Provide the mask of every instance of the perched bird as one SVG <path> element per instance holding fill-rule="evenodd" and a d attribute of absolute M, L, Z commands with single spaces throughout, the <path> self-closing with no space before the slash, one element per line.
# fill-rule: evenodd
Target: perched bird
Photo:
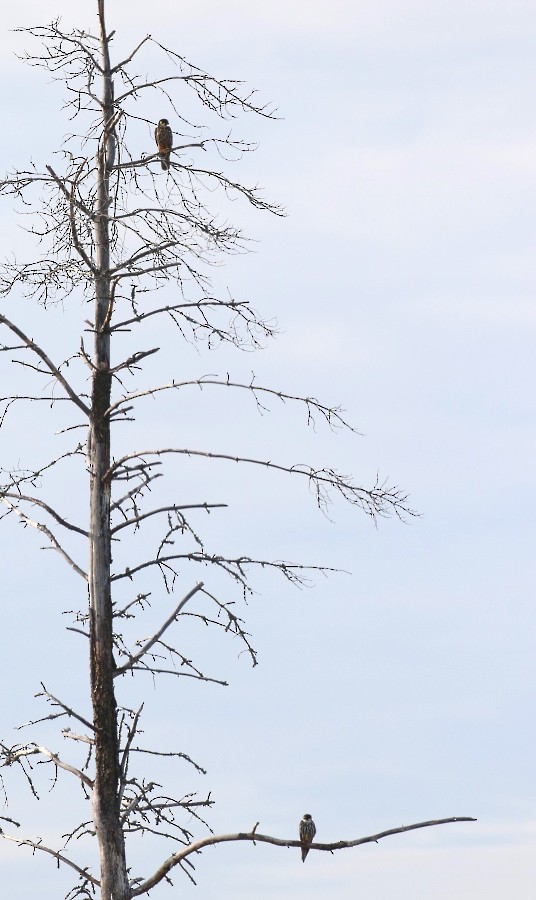
<path fill-rule="evenodd" d="M 163 170 L 168 170 L 170 166 L 170 154 L 173 144 L 173 136 L 172 131 L 166 118 L 161 118 L 155 130 L 155 139 L 161 159 L 161 165 Z"/>
<path fill-rule="evenodd" d="M 310 814 L 306 812 L 299 824 L 299 835 L 302 846 L 301 851 L 303 863 L 304 862 L 309 851 L 309 846 L 312 842 L 316 833 L 316 828 L 314 823 Z"/>

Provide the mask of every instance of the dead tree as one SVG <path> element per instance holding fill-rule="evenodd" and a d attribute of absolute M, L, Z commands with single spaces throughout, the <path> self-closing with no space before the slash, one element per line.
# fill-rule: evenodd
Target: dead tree
<path fill-rule="evenodd" d="M 91 317 L 81 322 L 79 346 L 65 350 L 59 363 L 19 319 L 0 311 L 3 357 L 29 370 L 47 386 L 27 395 L 18 391 L 0 397 L 2 426 L 18 402 L 48 403 L 75 441 L 68 450 L 30 470 L 1 470 L 0 498 L 6 514 L 34 527 L 87 585 L 88 607 L 75 612 L 71 630 L 89 643 L 91 714 L 85 715 L 43 685 L 41 695 L 50 707 L 43 719 L 70 719 L 78 729 L 64 728 L 63 735 L 88 754 L 76 765 L 36 742 L 2 747 L 1 766 L 19 766 L 34 790 L 34 758 L 76 778 L 91 800 L 91 819 L 78 824 L 68 837 L 95 836 L 101 862 L 97 873 L 72 854 L 2 830 L 2 837 L 47 853 L 79 874 L 69 897 L 101 895 L 102 900 L 125 900 L 145 894 L 186 861 L 205 844 L 245 839 L 287 846 L 300 844 L 251 832 L 197 839 L 179 818 L 183 812 L 201 822 L 212 799 L 163 793 L 149 777 L 130 774 L 142 711 L 117 704 L 115 684 L 123 675 L 169 674 L 225 683 L 203 671 L 173 643 L 173 625 L 186 614 L 236 637 L 256 664 L 255 650 L 229 590 L 211 586 L 212 573 L 221 573 L 240 594 L 248 595 L 252 570 L 270 567 L 295 584 L 307 576 L 308 566 L 246 556 L 235 557 L 207 549 L 194 518 L 224 504 L 205 500 L 187 505 L 166 495 L 156 506 L 152 500 L 164 460 L 197 458 L 215 464 L 241 463 L 298 478 L 311 487 L 321 510 L 337 495 L 372 517 L 410 514 L 404 493 L 382 481 L 364 489 L 330 467 L 318 468 L 187 446 L 125 448 L 115 429 L 133 420 L 139 400 L 165 392 L 236 391 L 252 397 L 260 410 L 273 400 L 304 405 L 309 422 L 321 418 L 330 427 L 348 427 L 339 409 L 271 387 L 221 376 L 180 378 L 172 370 L 166 384 L 139 383 L 142 362 L 159 350 L 140 343 L 150 322 L 170 322 L 179 341 L 224 342 L 237 348 L 254 348 L 274 335 L 274 324 L 264 321 L 248 301 L 214 294 L 209 268 L 219 255 L 246 248 L 244 234 L 209 206 L 215 190 L 242 199 L 260 211 L 282 214 L 258 192 L 226 174 L 225 161 L 253 149 L 228 134 L 207 138 L 182 109 L 179 91 L 188 91 L 206 113 L 224 122 L 244 112 L 270 118 L 275 114 L 237 81 L 215 78 L 147 35 L 124 59 L 112 60 L 114 33 L 106 30 L 103 0 L 97 0 L 97 32 L 63 31 L 58 22 L 26 30 L 43 48 L 26 59 L 64 81 L 74 132 L 64 146 L 62 163 L 12 172 L 0 185 L 1 194 L 18 198 L 33 215 L 31 231 L 42 244 L 37 259 L 3 265 L 0 288 L 3 298 L 28 296 L 44 307 L 76 297 L 92 305 Z M 182 847 L 153 873 L 131 878 L 126 856 L 125 833 L 160 834 Z M 69 464 L 68 477 L 89 487 L 89 522 L 73 522 L 46 497 L 47 474 Z M 164 621 L 149 637 L 132 642 L 122 627 L 144 615 L 152 592 L 135 584 L 153 572 L 160 574 L 165 592 L 179 591 Z M 155 97 L 175 115 L 175 136 L 164 173 L 152 133 L 156 123 L 147 112 Z M 166 70 L 152 80 L 134 73 L 138 58 L 148 49 L 161 52 Z M 141 556 L 134 538 L 154 521 L 162 524 L 154 547 Z M 144 135 L 150 152 L 134 153 L 135 138 Z M 368 839 L 317 846 L 338 850 Z M 111 358 L 112 343 L 124 354 L 118 363 Z M 204 581 L 186 574 L 198 567 L 205 571 Z M 87 546 L 88 568 L 81 563 Z"/>

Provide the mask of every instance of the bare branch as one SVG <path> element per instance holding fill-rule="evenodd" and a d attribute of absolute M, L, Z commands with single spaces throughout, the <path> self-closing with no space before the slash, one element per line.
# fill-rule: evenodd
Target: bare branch
<path fill-rule="evenodd" d="M 180 612 L 193 596 L 203 589 L 203 583 L 200 582 L 192 588 L 180 602 L 176 607 L 173 612 L 154 635 L 146 642 L 139 652 L 130 658 L 129 662 L 114 671 L 114 678 L 118 675 L 123 674 L 133 667 L 142 657 L 148 653 L 151 648 L 160 638 L 167 629 L 176 619 Z"/>
<path fill-rule="evenodd" d="M 185 671 L 179 671 L 175 669 L 167 669 L 159 668 L 148 664 L 146 665 L 136 665 L 131 668 L 132 671 L 144 672 L 153 676 L 161 674 L 167 675 L 171 675 L 176 677 L 189 678 L 213 684 L 216 684 L 224 687 L 228 687 L 229 683 L 226 681 L 212 677 Z"/>
<path fill-rule="evenodd" d="M 276 118 L 274 110 L 267 104 L 262 105 L 254 101 L 256 91 L 250 91 L 243 96 L 238 91 L 244 82 L 234 79 L 218 79 L 194 65 L 178 54 L 152 38 L 152 42 L 164 52 L 172 62 L 176 64 L 181 72 L 179 79 L 185 81 L 195 92 L 203 104 L 223 118 L 228 117 L 234 117 L 234 110 L 254 113 L 270 119 Z"/>
<path fill-rule="evenodd" d="M 348 477 L 341 475 L 332 469 L 323 468 L 318 470 L 304 464 L 289 466 L 247 457 L 181 448 L 164 448 L 159 450 L 145 450 L 126 455 L 115 462 L 106 473 L 105 478 L 114 478 L 127 461 L 134 459 L 140 459 L 145 467 L 149 468 L 153 463 L 143 461 L 145 457 L 173 454 L 249 464 L 307 478 L 316 495 L 317 505 L 325 512 L 330 504 L 329 489 L 334 489 L 348 502 L 359 507 L 373 518 L 395 514 L 399 517 L 416 514 L 406 504 L 407 496 L 396 487 L 391 487 L 377 479 L 371 490 L 354 485 Z"/>
<path fill-rule="evenodd" d="M 25 33 L 40 38 L 47 49 L 46 56 L 40 57 L 26 53 L 23 58 L 30 64 L 43 67 L 49 69 L 54 67 L 54 62 L 58 66 L 62 66 L 76 58 L 73 47 L 83 56 L 87 58 L 91 66 L 97 71 L 102 73 L 102 69 L 93 53 L 89 49 L 89 42 L 96 40 L 93 36 L 85 32 L 74 30 L 69 33 L 64 32 L 59 29 L 59 19 L 46 26 L 36 26 L 15 28 L 15 32 Z"/>
<path fill-rule="evenodd" d="M 124 369 L 132 369 L 132 367 L 136 366 L 145 358 L 158 352 L 159 352 L 160 348 L 153 348 L 146 351 L 137 351 L 128 358 L 110 370 L 113 375 Z"/>
<path fill-rule="evenodd" d="M 195 386 L 202 390 L 205 386 L 217 386 L 242 389 L 251 392 L 255 399 L 259 411 L 263 412 L 267 409 L 259 400 L 257 394 L 263 394 L 270 395 L 278 399 L 283 403 L 287 401 L 297 402 L 305 405 L 307 409 L 308 424 L 314 424 L 314 412 L 319 412 L 331 428 L 341 426 L 355 433 L 359 433 L 341 416 L 341 407 L 329 407 L 312 397 L 303 397 L 255 384 L 253 376 L 250 383 L 232 382 L 229 377 L 225 379 L 207 375 L 196 379 L 162 385 L 142 391 L 127 394 L 112 404 L 107 412 L 110 414 L 123 405 L 141 397 L 150 396 L 162 391 L 177 390 L 184 387 Z"/>
<path fill-rule="evenodd" d="M 158 508 L 136 516 L 121 523 L 111 529 L 111 535 L 124 528 L 132 526 L 139 527 L 140 523 L 150 517 L 166 512 L 177 512 L 190 509 L 198 509 L 205 510 L 208 514 L 212 509 L 223 508 L 227 508 L 229 504 L 221 503 L 206 503 L 193 504 L 175 505 Z"/>
<path fill-rule="evenodd" d="M 25 525 L 29 525 L 35 528 L 42 533 L 46 535 L 52 546 L 65 560 L 73 569 L 77 573 L 87 582 L 87 575 L 74 561 L 59 543 L 49 528 L 42 523 L 33 520 L 4 496 L 0 496 L 0 501 L 3 503 L 23 521 Z"/>
<path fill-rule="evenodd" d="M 40 755 L 46 757 L 57 767 L 69 772 L 74 775 L 90 789 L 93 787 L 93 781 L 81 771 L 75 767 L 63 761 L 54 753 L 47 748 L 36 744 L 31 744 L 15 748 L 2 763 L 3 766 L 9 766 L 23 757 L 28 757 L 34 755 Z"/>
<path fill-rule="evenodd" d="M 0 828 L 0 837 L 13 842 L 20 846 L 27 846 L 50 855 L 56 859 L 58 863 L 63 863 L 73 869 L 87 881 L 96 886 L 100 886 L 100 881 L 90 874 L 87 868 L 83 868 L 79 866 L 63 854 L 46 846 L 39 841 L 33 841 L 7 834 Z"/>
<path fill-rule="evenodd" d="M 291 584 L 302 585 L 308 583 L 305 573 L 318 572 L 324 574 L 331 572 L 341 572 L 341 570 L 319 565 L 294 564 L 283 561 L 273 561 L 261 559 L 255 559 L 245 556 L 234 558 L 226 557 L 201 551 L 195 551 L 188 553 L 177 553 L 165 555 L 160 555 L 119 572 L 111 575 L 110 581 L 114 582 L 126 578 L 131 580 L 139 571 L 156 566 L 162 568 L 178 560 L 185 560 L 203 565 L 210 564 L 218 567 L 238 581 L 243 587 L 247 588 L 245 569 L 251 566 L 259 567 L 263 569 L 274 569 L 281 573 Z"/>
<path fill-rule="evenodd" d="M 90 410 L 71 387 L 59 370 L 53 363 L 47 355 L 38 345 L 13 323 L 3 315 L 0 315 L 0 324 L 4 324 L 23 341 L 25 345 L 37 355 L 45 364 L 50 372 L 64 389 L 71 400 L 89 417 Z"/>
<path fill-rule="evenodd" d="M 21 486 L 30 484 L 34 487 L 39 479 L 47 472 L 66 460 L 78 456 L 85 456 L 81 445 L 80 444 L 74 449 L 62 454 L 45 464 L 34 470 L 28 470 L 22 469 L 11 471 L 0 469 L 0 474 L 7 475 L 8 479 L 7 485 L 0 487 L 0 492 L 19 490 Z"/>
<path fill-rule="evenodd" d="M 249 188 L 225 176 L 222 172 L 186 165 L 182 167 L 184 170 L 197 176 L 203 175 L 208 179 L 215 181 L 227 190 L 243 196 L 253 207 L 260 210 L 269 212 L 280 217 L 285 217 L 285 212 L 281 207 L 275 204 L 272 204 L 262 198 L 257 187 Z"/>
<path fill-rule="evenodd" d="M 43 509 L 51 515 L 56 521 L 67 529 L 75 532 L 85 537 L 88 537 L 88 532 L 81 528 L 70 523 L 57 513 L 53 508 L 43 501 L 35 497 L 22 494 L 18 494 L 6 492 L 7 493 L 2 493 L 2 497 L 18 500 L 26 501 Z"/>
<path fill-rule="evenodd" d="M 62 729 L 62 734 L 64 738 L 73 740 L 75 741 L 92 745 L 94 744 L 94 738 L 90 737 L 87 735 L 82 735 L 74 733 L 68 728 Z"/>
<path fill-rule="evenodd" d="M 110 327 L 110 331 L 124 331 L 131 325 L 140 323 L 151 317 L 166 314 L 178 325 L 178 317 L 187 324 L 191 326 L 195 333 L 196 329 L 208 331 L 215 334 L 219 339 L 228 341 L 237 346 L 241 346 L 236 326 L 233 321 L 229 334 L 225 334 L 222 329 L 210 323 L 206 311 L 210 312 L 224 309 L 233 313 L 239 325 L 243 326 L 249 339 L 256 346 L 260 346 L 256 333 L 265 338 L 272 338 L 278 333 L 276 324 L 263 321 L 251 307 L 247 301 L 238 301 L 231 299 L 224 301 L 204 296 L 204 300 L 188 301 L 167 305 L 153 310 L 141 311 L 136 310 L 133 317 L 123 320 Z"/>
<path fill-rule="evenodd" d="M 43 683 L 41 684 L 43 691 L 37 694 L 36 697 L 44 696 L 54 705 L 59 706 L 64 712 L 57 714 L 52 714 L 46 718 L 57 718 L 65 715 L 76 719 L 92 731 L 95 731 L 93 724 L 83 717 L 74 711 L 71 707 L 64 703 L 48 691 Z"/>
<path fill-rule="evenodd" d="M 179 851 L 166 860 L 152 876 L 133 889 L 132 896 L 138 896 L 147 892 L 166 877 L 171 869 L 189 856 L 198 852 L 207 846 L 220 843 L 239 841 L 262 842 L 280 846 L 301 848 L 302 844 L 299 840 L 285 840 L 257 833 L 255 828 L 252 832 L 221 835 L 212 835 L 194 842 L 184 849 Z M 385 837 L 427 827 L 459 822 L 472 822 L 477 820 L 471 817 L 452 817 L 443 819 L 427 821 L 391 829 L 369 836 L 348 841 L 340 841 L 333 843 L 313 843 L 309 845 L 311 849 L 331 852 L 373 842 L 377 842 Z"/>
<path fill-rule="evenodd" d="M 129 63 L 131 62 L 134 57 L 141 48 L 146 42 L 151 40 L 151 35 L 147 35 L 142 39 L 130 54 L 130 55 L 117 64 L 111 69 L 111 73 L 115 74 L 125 67 Z"/>
<path fill-rule="evenodd" d="M 201 774 L 205 775 L 207 774 L 206 770 L 193 760 L 185 752 L 173 752 L 159 751 L 136 747 L 132 747 L 131 750 L 132 753 L 136 752 L 148 755 L 163 757 L 182 759 L 189 763 Z"/>
<path fill-rule="evenodd" d="M 157 478 L 162 477 L 162 473 L 157 473 L 155 474 L 147 474 L 142 483 L 135 486 L 111 504 L 110 507 L 110 512 L 119 511 L 126 517 L 123 508 L 127 503 L 135 504 L 135 502 L 137 495 L 141 495 L 151 482 Z"/>

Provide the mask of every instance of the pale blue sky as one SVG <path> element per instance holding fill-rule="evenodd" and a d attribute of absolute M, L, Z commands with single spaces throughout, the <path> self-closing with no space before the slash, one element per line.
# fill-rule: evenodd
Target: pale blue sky
<path fill-rule="evenodd" d="M 246 379 L 253 368 L 260 382 L 342 405 L 364 437 L 307 430 L 302 412 L 277 408 L 260 418 L 246 398 L 163 399 L 142 408 L 147 417 L 131 441 L 200 446 L 288 461 L 333 465 L 367 485 L 379 471 L 407 490 L 421 517 L 406 525 L 386 520 L 376 530 L 363 516 L 336 504 L 330 522 L 316 512 L 308 490 L 279 477 L 198 465 L 170 470 L 169 490 L 232 505 L 208 523 L 236 551 L 340 567 L 352 573 L 319 580 L 314 590 L 296 591 L 265 575 L 256 582 L 259 593 L 245 613 L 261 659 L 253 672 L 232 646 L 204 636 L 184 649 L 231 683 L 228 689 L 192 684 L 141 685 L 147 708 L 147 729 L 159 744 L 189 752 L 209 770 L 202 780 L 183 768 L 168 771 L 178 790 L 212 791 L 216 806 L 209 822 L 218 833 L 250 828 L 291 838 L 304 811 L 313 813 L 320 840 L 353 838 L 410 822 L 456 815 L 475 815 L 479 822 L 404 835 L 333 856 L 311 853 L 303 867 L 297 853 L 268 846 L 230 845 L 207 849 L 199 861 L 197 889 L 177 873 L 175 892 L 194 897 L 395 900 L 500 900 L 533 896 L 535 816 L 534 389 L 536 129 L 534 113 L 536 10 L 530 2 L 437 2 L 247 2 L 131 5 L 117 0 L 109 5 L 108 22 L 123 50 L 148 31 L 214 74 L 245 79 L 281 111 L 278 123 L 240 120 L 235 133 L 261 143 L 236 171 L 286 207 L 286 220 L 251 214 L 236 202 L 230 212 L 259 240 L 252 255 L 232 260 L 217 277 L 281 324 L 281 338 L 258 356 L 180 349 L 181 373 L 224 372 Z M 5 600 L 0 613 L 2 643 L 0 739 L 16 741 L 10 726 L 38 715 L 39 682 L 87 707 L 83 645 L 63 630 L 62 610 L 83 604 L 84 589 L 53 554 L 39 553 L 40 540 L 8 521 L 1 524 Z M 44 73 L 26 68 L 13 57 L 11 27 L 39 23 L 60 13 L 66 26 L 92 27 L 91 4 L 75 0 L 50 6 L 26 1 L 5 12 L 0 36 L 4 115 L 10 126 L 0 149 L 0 169 L 49 162 L 68 128 Z M 58 900 L 73 880 L 50 862 L 0 842 L 1 880 L 12 900 Z M 24 822 L 19 831 L 58 843 L 71 818 L 67 790 L 61 787 L 37 804 L 20 787 L 5 814 Z M 81 308 L 44 315 L 14 296 L 9 311 L 36 336 L 43 326 L 53 347 L 75 324 Z M 36 458 L 43 452 L 31 412 L 18 439 L 13 430 L 0 431 L 0 466 Z M 27 250 L 9 201 L 0 203 L 3 254 Z M 153 869 L 170 851 L 145 839 L 136 857 Z M 85 496 L 67 480 L 62 503 L 84 516 Z M 162 381 L 165 358 L 150 361 L 147 376 Z M 154 614 L 168 613 L 170 600 L 160 596 Z M 47 733 L 49 744 L 67 754 L 61 738 Z M 157 101 L 153 119 L 171 112 Z M 163 886 L 153 896 L 175 894 Z"/>

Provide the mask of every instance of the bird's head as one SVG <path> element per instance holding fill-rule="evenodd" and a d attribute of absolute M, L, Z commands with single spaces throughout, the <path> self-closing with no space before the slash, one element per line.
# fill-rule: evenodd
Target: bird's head
<path fill-rule="evenodd" d="M 303 820 L 308 821 L 310 821 L 312 818 L 311 814 L 307 813 L 303 815 Z"/>
<path fill-rule="evenodd" d="M 158 123 L 158 125 L 162 125 L 166 126 L 170 123 L 169 122 L 166 118 L 161 118 Z"/>

